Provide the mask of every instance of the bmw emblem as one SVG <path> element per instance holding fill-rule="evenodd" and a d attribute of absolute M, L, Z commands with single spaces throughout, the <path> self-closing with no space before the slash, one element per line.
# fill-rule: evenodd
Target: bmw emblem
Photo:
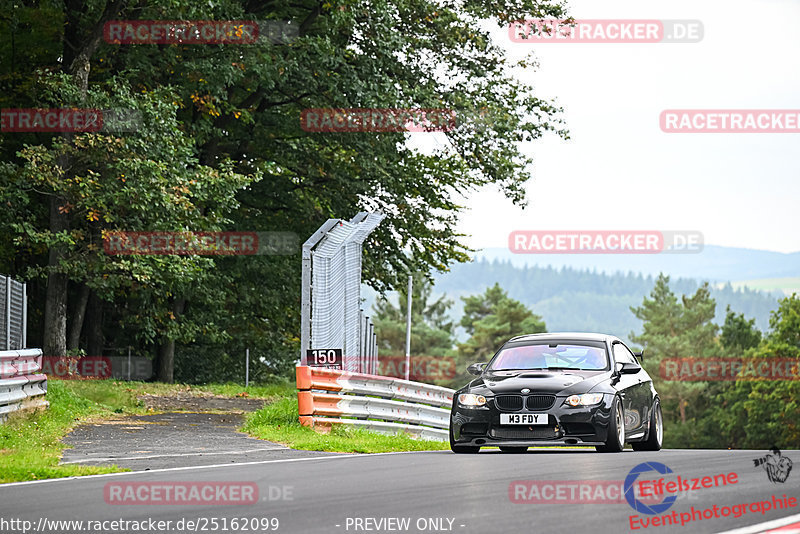
<path fill-rule="evenodd" d="M 521 390 L 521 393 L 525 394 L 530 393 L 531 390 L 527 388 L 525 388 Z"/>

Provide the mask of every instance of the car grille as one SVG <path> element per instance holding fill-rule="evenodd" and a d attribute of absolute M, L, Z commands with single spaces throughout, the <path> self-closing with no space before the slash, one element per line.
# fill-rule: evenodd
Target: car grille
<path fill-rule="evenodd" d="M 515 428 L 499 427 L 492 430 L 490 435 L 494 438 L 507 439 L 553 439 L 557 437 L 557 434 L 555 428 L 549 427 L 544 427 L 531 429 L 527 428 Z"/>
<path fill-rule="evenodd" d="M 498 395 L 495 399 L 496 404 L 498 409 L 502 411 L 517 411 L 522 409 L 523 405 L 523 401 L 522 396 L 518 395 Z"/>
<path fill-rule="evenodd" d="M 551 408 L 555 402 L 555 395 L 532 395 L 527 397 L 526 401 L 526 405 L 527 409 L 532 411 L 537 410 L 545 410 Z"/>
<path fill-rule="evenodd" d="M 524 405 L 528 411 L 546 410 L 552 407 L 555 402 L 555 395 L 539 394 L 525 396 L 519 395 L 500 395 L 496 396 L 495 401 L 498 410 L 506 412 L 520 411 Z"/>

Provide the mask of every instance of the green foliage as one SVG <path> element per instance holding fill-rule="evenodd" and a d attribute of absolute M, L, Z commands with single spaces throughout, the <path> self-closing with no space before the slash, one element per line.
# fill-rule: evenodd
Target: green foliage
<path fill-rule="evenodd" d="M 138 343 L 148 345 L 164 337 L 188 341 L 198 333 L 200 326 L 189 321 L 178 321 L 168 304 L 178 296 L 209 305 L 220 297 L 207 289 L 216 265 L 212 259 L 194 256 L 151 256 L 109 255 L 103 248 L 103 239 L 117 231 L 219 231 L 229 220 L 224 217 L 237 205 L 234 194 L 258 177 L 236 174 L 228 161 L 215 168 L 198 164 L 188 136 L 182 132 L 175 118 L 176 105 L 167 102 L 174 95 L 163 89 L 146 95 L 136 95 L 122 82 L 108 84 L 108 89 L 92 88 L 86 98 L 92 107 L 107 108 L 116 105 L 141 111 L 146 127 L 124 137 L 88 133 L 77 135 L 69 142 L 55 137 L 50 145 L 29 146 L 17 153 L 21 164 L 0 168 L 0 202 L 8 195 L 28 195 L 23 203 L 11 203 L 14 212 L 9 218 L 7 229 L 20 249 L 43 253 L 55 244 L 64 245 L 66 254 L 58 265 L 33 266 L 22 272 L 24 278 L 44 277 L 50 271 L 65 272 L 73 282 L 84 283 L 105 301 L 128 302 L 137 312 L 123 315 L 119 325 L 134 332 Z M 25 209 L 37 202 L 43 190 L 64 200 L 59 209 L 70 218 L 70 229 L 54 232 L 42 224 L 41 213 Z M 40 82 L 53 94 L 68 94 L 76 90 L 65 76 L 45 76 Z M 65 159 L 71 163 L 68 175 L 61 168 L 59 162 Z M 43 104 L 51 106 L 70 104 L 51 101 Z"/>
<path fill-rule="evenodd" d="M 643 297 L 654 288 L 655 277 L 632 273 L 604 273 L 565 267 L 537 266 L 517 267 L 508 262 L 483 260 L 454 266 L 450 273 L 434 276 L 436 293 L 456 299 L 450 315 L 460 321 L 464 304 L 457 298 L 484 291 L 497 282 L 511 296 L 543 316 L 550 331 L 579 331 L 608 333 L 627 339 L 628 332 L 642 332 L 642 321 L 630 312 L 630 306 L 640 306 Z M 761 330 L 768 329 L 770 313 L 777 308 L 777 299 L 772 295 L 744 288 L 736 290 L 726 285 L 718 288 L 710 288 L 711 295 L 718 304 L 715 322 L 721 325 L 725 319 L 724 311 L 726 306 L 748 317 L 753 317 Z M 677 294 L 693 294 L 701 286 L 697 281 L 689 279 L 670 279 L 670 286 Z"/>
<path fill-rule="evenodd" d="M 459 345 L 459 363 L 462 367 L 466 364 L 488 361 L 504 342 L 517 335 L 546 332 L 545 324 L 541 317 L 535 314 L 520 302 L 509 297 L 498 283 L 482 294 L 463 298 L 464 304 L 464 315 L 460 323 L 471 336 L 465 343 Z"/>
<path fill-rule="evenodd" d="M 750 380 L 742 378 L 732 382 L 675 382 L 657 381 L 656 386 L 661 397 L 665 420 L 665 446 L 688 448 L 740 448 L 767 449 L 774 445 L 783 448 L 795 448 L 800 441 L 800 387 L 796 381 L 766 380 Z M 646 348 L 645 364 L 651 376 L 657 376 L 659 360 L 666 357 L 741 357 L 758 360 L 765 358 L 793 358 L 800 364 L 800 299 L 794 296 L 783 299 L 770 319 L 771 332 L 762 338 L 753 321 L 728 309 L 720 337 L 716 337 L 717 327 L 710 322 L 714 314 L 714 303 L 704 285 L 691 297 L 683 296 L 680 303 L 670 289 L 668 277 L 660 276 L 649 298 L 645 298 L 642 306 L 631 309 L 644 323 L 643 334 L 631 337 Z"/>
<path fill-rule="evenodd" d="M 31 343 L 41 344 L 45 275 L 60 272 L 69 278 L 68 326 L 75 319 L 74 302 L 84 286 L 108 305 L 100 319 L 100 347 L 133 345 L 152 356 L 175 339 L 178 380 L 232 379 L 231 365 L 248 346 L 259 359 L 256 377 L 264 380 L 289 368 L 297 353 L 299 326 L 299 256 L 251 258 L 167 257 L 108 257 L 100 247 L 104 232 L 115 230 L 192 230 L 291 231 L 304 238 L 330 217 L 349 218 L 362 209 L 383 211 L 388 217 L 366 243 L 365 281 L 380 290 L 401 285 L 404 273 L 446 269 L 450 263 L 468 259 L 455 228 L 462 195 L 490 185 L 521 205 L 532 159 L 521 145 L 551 132 L 566 138 L 557 108 L 509 75 L 513 67 L 531 67 L 530 61 L 510 62 L 478 21 L 491 13 L 497 28 L 524 17 L 565 15 L 561 2 L 533 1 L 445 5 L 427 0 L 275 4 L 229 0 L 204 4 L 186 0 L 130 3 L 95 0 L 82 3 L 16 2 L 0 19 L 0 103 L 1 108 L 80 106 L 139 110 L 145 120 L 137 132 L 59 135 L 41 133 L 4 135 L 0 149 L 0 203 L 10 208 L 0 215 L 0 270 L 31 281 Z M 102 31 L 103 17 L 122 20 L 291 20 L 299 29 L 299 37 L 286 45 L 264 41 L 250 45 L 116 45 L 92 39 Z M 488 117 L 492 120 L 462 120 L 431 153 L 409 146 L 406 133 L 309 133 L 299 128 L 303 108 L 449 108 L 466 117 Z M 53 197 L 66 212 L 54 215 L 49 208 Z M 78 348 L 87 349 L 89 333 L 83 331 Z"/>
<path fill-rule="evenodd" d="M 452 356 L 454 352 L 454 325 L 448 318 L 448 312 L 453 302 L 442 297 L 431 302 L 432 284 L 424 276 L 416 275 L 412 285 L 412 315 L 411 350 L 413 355 L 436 356 Z M 376 302 L 372 318 L 377 336 L 380 355 L 391 356 L 405 354 L 408 291 L 406 285 L 398 289 L 398 305 L 396 306 L 387 298 L 382 298 Z"/>
<path fill-rule="evenodd" d="M 747 350 L 758 346 L 762 337 L 761 332 L 755 327 L 755 319 L 746 319 L 743 314 L 735 314 L 728 305 L 726 309 L 726 315 L 725 322 L 722 327 L 720 338 L 720 343 L 725 350 L 725 356 L 741 356 Z"/>
<path fill-rule="evenodd" d="M 780 448 L 796 448 L 800 442 L 800 383 L 795 380 L 753 381 L 739 380 L 718 397 L 719 408 L 709 415 L 719 420 L 719 430 L 728 447 L 766 449 L 774 445 Z M 745 355 L 757 360 L 763 358 L 793 358 L 800 367 L 800 298 L 795 294 L 780 301 L 778 310 L 772 315 L 770 323 L 772 331 L 768 333 L 757 347 L 746 350 Z M 752 331 L 743 337 L 751 340 L 755 337 Z M 734 318 L 737 325 L 742 323 Z M 742 339 L 741 335 L 733 339 Z"/>
<path fill-rule="evenodd" d="M 630 339 L 643 347 L 645 352 L 644 365 L 649 374 L 654 377 L 658 377 L 660 361 L 665 358 L 705 357 L 714 356 L 717 349 L 716 334 L 718 327 L 712 321 L 715 314 L 715 301 L 711 298 L 708 283 L 704 284 L 691 296 L 682 295 L 680 302 L 669 286 L 669 277 L 662 274 L 657 279 L 649 298 L 645 297 L 641 306 L 631 309 L 635 316 L 643 322 L 643 332 L 639 335 L 631 334 Z M 657 385 L 665 421 L 671 423 L 669 427 L 676 431 L 669 435 L 665 433 L 665 447 L 690 447 L 696 440 L 696 419 L 701 418 L 710 405 L 709 385 L 701 382 L 658 381 Z"/>

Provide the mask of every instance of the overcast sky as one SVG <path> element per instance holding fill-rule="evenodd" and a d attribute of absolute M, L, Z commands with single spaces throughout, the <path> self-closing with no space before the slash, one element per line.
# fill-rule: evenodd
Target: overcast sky
<path fill-rule="evenodd" d="M 706 244 L 790 252 L 800 252 L 800 134 L 666 134 L 659 129 L 659 114 L 666 109 L 800 109 L 800 3 L 796 1 L 682 1 L 657 2 L 592 0 L 570 2 L 570 12 L 574 18 L 665 19 L 699 19 L 704 25 L 704 40 L 693 44 L 651 44 L 511 43 L 506 31 L 497 31 L 496 38 L 514 59 L 534 51 L 541 65 L 538 71 L 520 72 L 519 77 L 534 86 L 539 97 L 554 98 L 563 107 L 572 139 L 567 142 L 552 136 L 523 148 L 535 157 L 535 178 L 527 187 L 530 203 L 526 210 L 515 207 L 498 193 L 484 190 L 467 201 L 470 210 L 463 216 L 459 230 L 472 236 L 465 242 L 472 247 L 507 247 L 508 233 L 514 230 L 594 229 L 696 230 L 704 233 Z"/>

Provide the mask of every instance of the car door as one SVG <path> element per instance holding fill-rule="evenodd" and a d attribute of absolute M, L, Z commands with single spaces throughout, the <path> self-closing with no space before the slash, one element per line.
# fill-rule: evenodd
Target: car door
<path fill-rule="evenodd" d="M 648 419 L 650 403 L 648 399 L 650 392 L 650 378 L 643 369 L 636 374 L 622 374 L 616 386 L 622 397 L 625 416 L 626 436 L 633 438 L 638 437 L 645 431 Z M 639 365 L 631 351 L 621 342 L 613 342 L 612 347 L 612 353 L 616 363 L 628 363 Z"/>

